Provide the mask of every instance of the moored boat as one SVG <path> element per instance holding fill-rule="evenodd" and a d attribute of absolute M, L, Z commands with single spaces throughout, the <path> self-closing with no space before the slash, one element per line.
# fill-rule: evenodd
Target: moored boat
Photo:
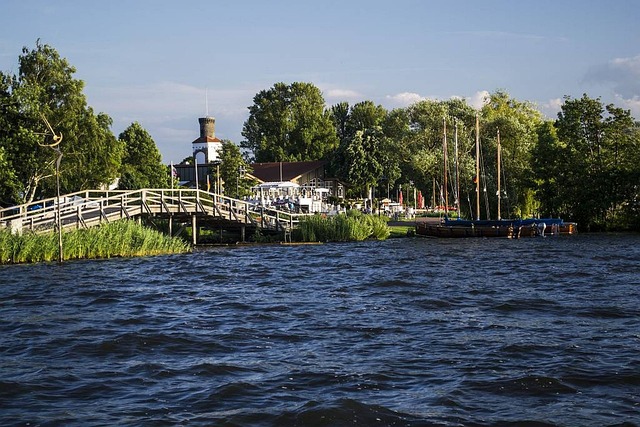
<path fill-rule="evenodd" d="M 483 237 L 488 238 L 492 237 L 511 238 L 515 239 L 529 237 L 567 235 L 578 233 L 576 223 L 570 222 L 565 222 L 561 219 L 551 218 L 536 218 L 517 220 L 472 220 L 452 219 L 445 218 L 440 223 L 416 222 L 416 234 L 425 237 L 456 237 L 460 238 L 469 237 Z"/>
<path fill-rule="evenodd" d="M 478 217 L 474 220 L 468 220 L 460 219 L 459 200 L 459 189 L 456 193 L 456 201 L 458 208 L 458 219 L 449 219 L 446 215 L 439 223 L 429 222 L 417 222 L 415 229 L 416 235 L 431 237 L 491 237 L 514 238 L 567 234 L 574 234 L 578 231 L 576 223 L 569 222 L 565 223 L 562 219 L 556 218 L 502 219 L 500 211 L 501 200 L 500 177 L 501 150 L 500 145 L 500 131 L 497 132 L 497 208 L 498 220 L 481 220 L 479 216 L 480 212 L 480 154 L 479 125 L 478 116 L 476 115 L 476 210 Z M 444 164 L 443 173 L 444 177 L 445 206 L 448 205 L 446 185 L 447 168 L 446 155 L 447 148 L 446 143 L 446 119 L 444 125 L 444 136 L 443 140 Z M 457 151 L 457 131 L 456 133 L 456 153 Z"/>

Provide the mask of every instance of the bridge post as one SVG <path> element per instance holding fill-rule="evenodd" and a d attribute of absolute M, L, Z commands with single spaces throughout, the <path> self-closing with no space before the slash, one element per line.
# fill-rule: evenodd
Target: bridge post
<path fill-rule="evenodd" d="M 196 245 L 197 243 L 197 233 L 196 214 L 192 215 L 192 239 L 193 245 Z"/>
<path fill-rule="evenodd" d="M 140 214 L 141 217 L 144 213 L 144 206 L 146 203 L 146 190 L 142 190 L 141 195 Z"/>
<path fill-rule="evenodd" d="M 241 242 L 244 243 L 246 242 L 245 237 L 246 230 L 246 226 L 244 225 L 242 225 L 241 228 Z"/>
<path fill-rule="evenodd" d="M 169 236 L 172 237 L 173 237 L 173 216 L 171 213 L 169 216 L 168 226 Z"/>

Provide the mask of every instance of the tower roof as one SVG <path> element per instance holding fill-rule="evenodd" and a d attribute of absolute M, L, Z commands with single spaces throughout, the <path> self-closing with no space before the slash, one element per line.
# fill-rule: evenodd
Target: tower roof
<path fill-rule="evenodd" d="M 219 142 L 223 142 L 221 140 L 214 136 L 214 137 L 205 136 L 201 136 L 192 142 L 192 144 L 201 143 Z"/>

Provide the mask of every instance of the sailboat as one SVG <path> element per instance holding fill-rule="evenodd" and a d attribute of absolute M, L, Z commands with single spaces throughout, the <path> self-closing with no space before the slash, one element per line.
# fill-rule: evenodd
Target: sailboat
<path fill-rule="evenodd" d="M 459 190 L 456 191 L 456 201 L 458 215 L 456 219 L 450 219 L 447 214 L 439 223 L 421 222 L 416 222 L 416 235 L 430 237 L 452 237 L 456 238 L 473 237 L 491 237 L 514 238 L 567 234 L 573 234 L 577 232 L 576 223 L 566 222 L 559 218 L 501 219 L 501 183 L 500 178 L 501 150 L 499 129 L 497 133 L 497 216 L 497 220 L 480 220 L 480 154 L 479 121 L 478 115 L 476 115 L 476 136 L 475 140 L 476 160 L 476 176 L 474 180 L 476 184 L 476 220 L 465 220 L 460 218 L 459 201 Z M 447 161 L 446 122 L 445 118 L 443 143 L 444 159 L 444 180 L 445 206 L 448 206 L 447 186 L 446 182 L 447 172 Z M 457 151 L 457 125 L 456 127 L 456 153 Z M 456 182 L 458 173 L 456 163 Z"/>

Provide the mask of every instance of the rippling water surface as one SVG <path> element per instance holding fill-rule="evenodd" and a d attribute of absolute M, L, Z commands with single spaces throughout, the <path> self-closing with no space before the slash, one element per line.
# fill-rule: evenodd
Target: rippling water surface
<path fill-rule="evenodd" d="M 571 237 L 517 240 L 453 240 L 399 239 L 380 242 L 302 246 L 263 246 L 212 248 L 188 255 L 0 267 L 0 425 L 395 425 L 531 425 L 637 425 L 640 415 L 640 235 L 580 235 Z"/>

